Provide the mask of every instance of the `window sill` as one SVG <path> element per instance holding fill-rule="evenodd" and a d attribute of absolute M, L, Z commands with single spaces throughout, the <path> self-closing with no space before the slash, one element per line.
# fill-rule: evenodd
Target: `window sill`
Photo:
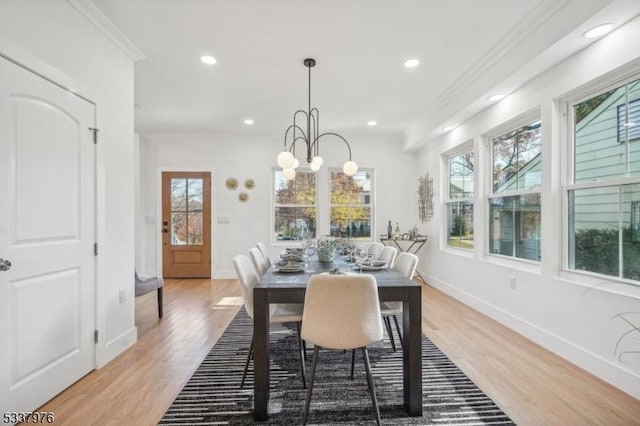
<path fill-rule="evenodd" d="M 464 257 L 471 259 L 474 257 L 474 253 L 473 249 L 455 248 L 457 247 L 447 246 L 445 245 L 440 248 L 441 251 L 445 253 L 451 254 Z"/>
<path fill-rule="evenodd" d="M 483 256 L 483 260 L 488 263 L 505 267 L 522 271 L 540 275 L 541 273 L 541 267 L 540 263 L 523 259 L 497 255 L 491 254 L 486 254 Z"/>
<path fill-rule="evenodd" d="M 585 288 L 583 295 L 592 290 L 600 291 L 637 299 L 640 299 L 640 283 L 634 281 L 600 275 L 586 271 L 568 270 L 561 270 L 559 276 L 559 281 L 569 284 L 580 286 Z"/>

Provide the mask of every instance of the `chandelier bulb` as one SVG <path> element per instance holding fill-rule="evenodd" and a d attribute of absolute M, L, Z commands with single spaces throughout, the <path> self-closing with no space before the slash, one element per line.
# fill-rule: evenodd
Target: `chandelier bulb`
<path fill-rule="evenodd" d="M 317 155 L 318 156 L 314 156 L 312 160 L 311 165 L 316 164 L 318 169 L 322 166 L 323 162 L 323 158 L 321 156 Z"/>
<path fill-rule="evenodd" d="M 343 172 L 348 176 L 352 176 L 356 174 L 358 170 L 358 165 L 354 162 L 352 161 L 348 161 L 344 163 L 343 168 Z"/>
<path fill-rule="evenodd" d="M 288 181 L 294 180 L 295 178 L 295 173 L 296 175 L 295 169 L 291 168 L 284 168 L 282 171 L 284 178 Z"/>
<path fill-rule="evenodd" d="M 280 167 L 284 169 L 288 168 L 292 168 L 292 167 L 294 163 L 294 158 L 290 151 L 283 151 L 278 154 L 277 159 L 277 163 Z"/>
<path fill-rule="evenodd" d="M 296 169 L 298 168 L 300 163 L 298 159 L 294 157 L 292 166 L 291 167 L 291 168 Z"/>

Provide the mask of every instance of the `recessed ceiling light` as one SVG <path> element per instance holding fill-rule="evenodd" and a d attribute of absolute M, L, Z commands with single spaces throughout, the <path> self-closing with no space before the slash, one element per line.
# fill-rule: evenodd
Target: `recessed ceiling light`
<path fill-rule="evenodd" d="M 251 119 L 245 119 L 244 122 L 244 124 L 249 125 L 253 125 L 254 123 L 255 122 Z"/>
<path fill-rule="evenodd" d="M 202 62 L 208 65 L 213 65 L 217 63 L 217 60 L 212 56 L 208 55 L 204 55 L 200 58 Z"/>
<path fill-rule="evenodd" d="M 584 33 L 582 35 L 583 38 L 590 39 L 597 38 L 609 32 L 613 29 L 613 24 L 609 23 L 599 25 L 588 30 Z"/>
<path fill-rule="evenodd" d="M 407 68 L 413 68 L 419 65 L 419 63 L 420 63 L 418 59 L 409 59 L 404 62 L 404 66 Z"/>
<path fill-rule="evenodd" d="M 504 98 L 506 96 L 503 94 L 496 94 L 487 98 L 488 101 L 493 102 L 498 101 Z"/>
<path fill-rule="evenodd" d="M 448 132 L 454 129 L 456 127 L 452 126 L 447 126 L 443 128 L 444 133 L 445 132 Z"/>
<path fill-rule="evenodd" d="M 373 120 L 371 120 L 367 122 L 368 126 L 375 126 L 377 125 L 377 121 Z"/>

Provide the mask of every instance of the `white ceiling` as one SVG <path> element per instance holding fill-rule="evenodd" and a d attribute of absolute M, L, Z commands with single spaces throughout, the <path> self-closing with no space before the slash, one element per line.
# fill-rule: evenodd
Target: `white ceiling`
<path fill-rule="evenodd" d="M 458 124 L 488 104 L 485 98 L 493 90 L 514 90 L 548 66 L 588 45 L 579 35 L 590 26 L 612 19 L 619 26 L 640 12 L 640 1 L 632 0 L 211 0 L 92 0 L 96 7 L 146 56 L 135 65 L 135 129 L 141 133 L 163 133 L 266 134 L 280 140 L 295 110 L 307 108 L 307 71 L 302 62 L 305 57 L 315 57 L 317 65 L 312 71 L 312 106 L 320 108 L 322 131 L 336 131 L 348 135 L 384 136 L 414 148 L 430 136 L 437 135 L 447 123 Z M 213 67 L 202 64 L 199 59 L 202 54 L 212 54 L 218 61 Z M 405 69 L 402 62 L 415 57 L 422 63 L 415 69 Z M 242 123 L 246 117 L 256 121 L 252 127 Z M 508 87 L 500 87 L 501 82 L 511 76 Z M 368 120 L 377 120 L 378 126 L 367 127 Z"/>

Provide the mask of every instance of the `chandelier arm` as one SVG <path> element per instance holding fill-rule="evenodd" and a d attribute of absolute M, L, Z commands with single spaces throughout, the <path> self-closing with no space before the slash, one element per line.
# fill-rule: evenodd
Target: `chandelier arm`
<path fill-rule="evenodd" d="M 303 129 L 296 125 L 297 124 L 292 124 L 286 129 L 284 139 L 284 149 L 285 151 L 289 150 L 290 151 L 293 145 L 293 143 L 296 139 L 303 138 L 306 142 L 306 136 Z M 287 137 L 289 133 L 292 129 L 294 130 L 293 134 L 293 138 L 290 146 L 288 148 L 287 145 Z M 295 136 L 295 129 L 299 130 L 302 134 L 304 136 Z"/>
<path fill-rule="evenodd" d="M 307 121 L 308 123 L 308 115 L 306 111 L 300 109 L 296 111 L 295 111 L 293 115 L 293 127 L 294 125 L 293 132 L 293 139 L 297 139 L 296 133 L 296 129 L 299 129 L 302 133 L 305 138 L 309 138 L 309 135 L 304 132 L 297 124 L 296 119 L 298 115 L 299 114 L 303 114 L 306 122 Z"/>
<path fill-rule="evenodd" d="M 322 134 L 317 137 L 316 138 L 312 144 L 313 145 L 317 145 L 319 139 L 325 136 L 329 136 L 330 135 L 335 136 L 342 140 L 346 145 L 348 149 L 349 156 L 349 160 L 350 162 L 352 160 L 351 155 L 351 149 L 350 145 L 346 139 L 342 136 L 336 133 L 332 132 L 328 132 Z"/>
<path fill-rule="evenodd" d="M 310 140 L 316 140 L 320 133 L 319 130 L 319 110 L 315 106 L 314 108 L 310 110 L 310 117 L 313 117 L 314 123 L 314 130 L 313 137 L 310 137 Z M 319 155 L 319 143 L 315 143 L 315 156 Z"/>

